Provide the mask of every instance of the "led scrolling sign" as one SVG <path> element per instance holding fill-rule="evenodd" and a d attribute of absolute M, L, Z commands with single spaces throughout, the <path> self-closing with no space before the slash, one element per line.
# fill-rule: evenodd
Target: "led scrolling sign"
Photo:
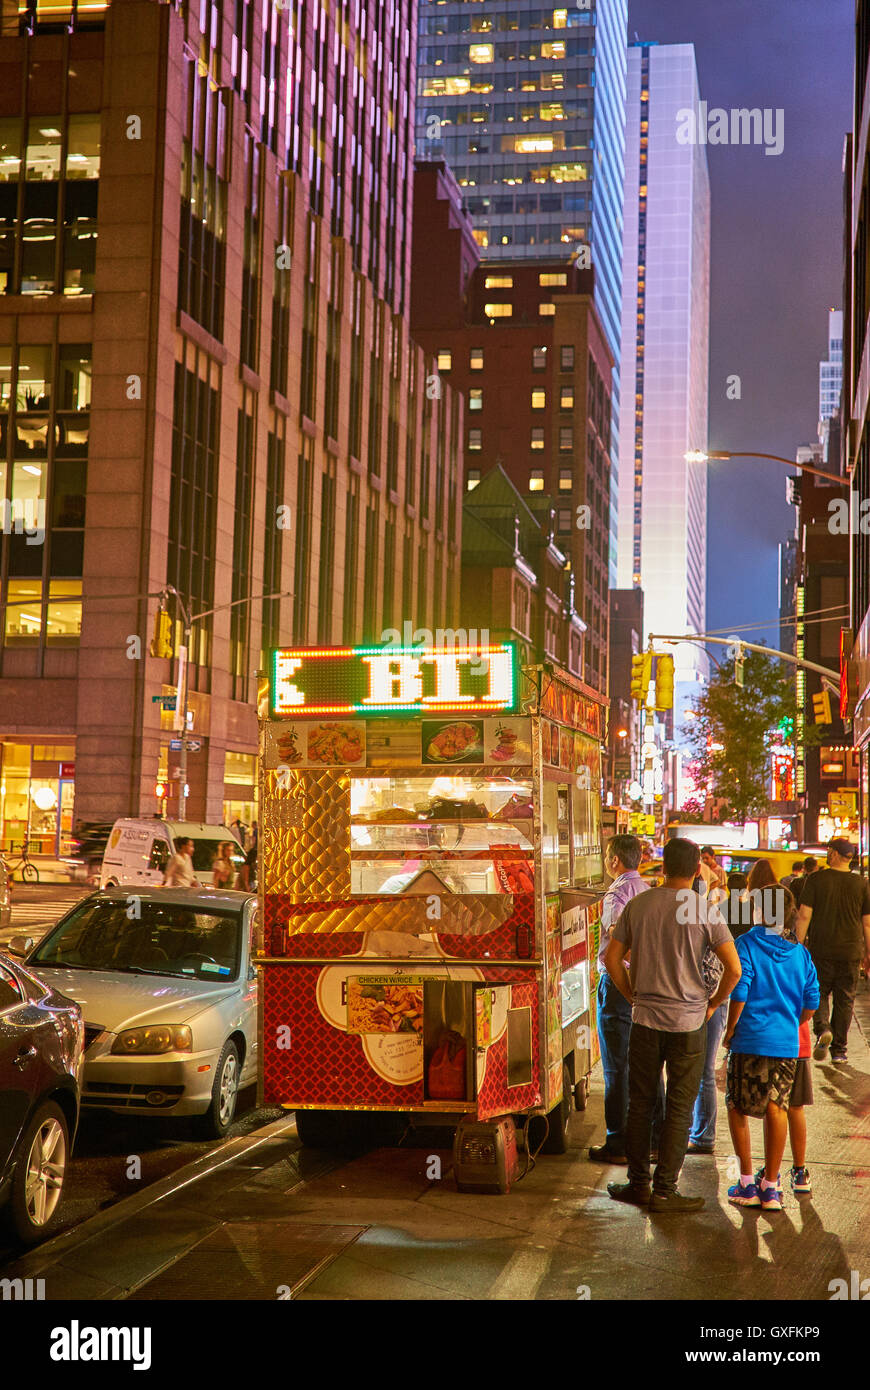
<path fill-rule="evenodd" d="M 517 711 L 519 682 L 517 653 L 515 643 L 491 644 L 443 649 L 443 647 L 368 647 L 312 649 L 277 649 L 272 652 L 270 709 L 273 718 L 333 715 L 363 717 L 411 716 L 417 714 L 507 714 Z"/>

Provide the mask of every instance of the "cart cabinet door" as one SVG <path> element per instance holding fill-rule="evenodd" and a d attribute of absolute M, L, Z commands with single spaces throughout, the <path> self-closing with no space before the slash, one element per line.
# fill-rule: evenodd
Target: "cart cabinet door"
<path fill-rule="evenodd" d="M 533 979 L 525 982 L 507 985 L 482 985 L 475 988 L 475 1025 L 477 1070 L 478 1118 L 485 1119 L 500 1115 L 520 1112 L 542 1105 L 539 1050 L 539 981 Z"/>

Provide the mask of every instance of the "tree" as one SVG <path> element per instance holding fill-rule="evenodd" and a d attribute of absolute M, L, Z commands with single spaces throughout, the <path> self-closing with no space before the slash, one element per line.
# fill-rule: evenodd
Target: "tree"
<path fill-rule="evenodd" d="M 730 668 L 718 669 L 695 704 L 698 717 L 683 728 L 692 752 L 691 774 L 698 788 L 727 802 L 729 818 L 741 821 L 766 814 L 770 801 L 771 749 L 783 739 L 779 726 L 784 719 L 795 717 L 795 698 L 793 673 L 775 658 L 754 652 L 745 654 L 743 689 L 734 685 Z"/>

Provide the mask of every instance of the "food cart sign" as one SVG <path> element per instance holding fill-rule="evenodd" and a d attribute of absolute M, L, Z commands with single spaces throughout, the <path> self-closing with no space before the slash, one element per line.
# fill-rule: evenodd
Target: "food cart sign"
<path fill-rule="evenodd" d="M 420 714 L 508 714 L 517 711 L 519 696 L 518 656 L 515 643 L 453 647 L 370 647 L 319 649 L 277 649 L 271 654 L 271 716 L 276 719 L 352 715 L 365 718 Z"/>

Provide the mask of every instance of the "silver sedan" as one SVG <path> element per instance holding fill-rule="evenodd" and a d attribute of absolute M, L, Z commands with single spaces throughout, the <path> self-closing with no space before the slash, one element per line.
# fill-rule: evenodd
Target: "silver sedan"
<path fill-rule="evenodd" d="M 73 908 L 37 946 L 15 937 L 10 948 L 27 954 L 27 965 L 47 984 L 80 1004 L 86 1028 L 82 1107 L 119 1113 L 196 1116 L 199 1130 L 209 1137 L 223 1137 L 233 1120 L 238 1091 L 256 1080 L 258 1055 L 256 970 L 253 961 L 258 928 L 257 897 L 243 892 L 202 889 L 165 889 L 133 892 L 121 888 L 94 893 Z"/>

